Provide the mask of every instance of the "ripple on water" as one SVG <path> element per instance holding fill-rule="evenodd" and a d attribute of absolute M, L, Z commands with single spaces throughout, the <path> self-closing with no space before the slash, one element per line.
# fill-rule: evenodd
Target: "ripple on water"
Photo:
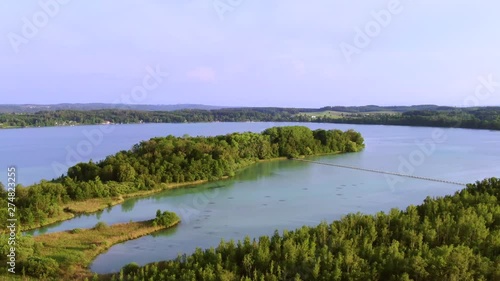
<path fill-rule="evenodd" d="M 279 202 L 285 202 L 287 200 L 281 199 L 280 198 Z"/>

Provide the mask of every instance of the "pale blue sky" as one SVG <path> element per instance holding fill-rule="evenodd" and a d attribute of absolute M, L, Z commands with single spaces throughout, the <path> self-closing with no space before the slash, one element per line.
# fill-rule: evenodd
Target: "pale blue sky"
<path fill-rule="evenodd" d="M 84 0 L 65 0 L 48 20 L 30 39 L 23 35 L 23 16 L 32 21 L 36 14 L 43 20 L 43 10 L 39 3 L 52 2 L 57 0 L 1 0 L 0 8 L 0 103 L 115 102 L 138 86 L 147 74 L 146 67 L 159 65 L 161 70 L 170 74 L 159 87 L 149 92 L 139 103 L 154 104 L 198 103 L 215 105 L 316 107 L 330 105 L 364 105 L 368 104 L 391 105 L 432 104 L 461 106 L 467 98 L 474 95 L 479 76 L 490 77 L 500 84 L 500 1 L 428 0 L 401 0 L 397 14 L 393 14 L 387 25 L 371 38 L 369 44 L 361 48 L 347 60 L 339 46 L 342 42 L 355 47 L 356 28 L 364 29 L 373 18 L 372 14 L 388 7 L 390 0 L 321 0 L 309 1 L 287 0 L 204 0 Z M 483 94 L 477 99 L 477 105 L 500 105 L 500 85 L 490 94 Z M 237 4 L 221 18 L 213 5 L 224 2 Z"/>

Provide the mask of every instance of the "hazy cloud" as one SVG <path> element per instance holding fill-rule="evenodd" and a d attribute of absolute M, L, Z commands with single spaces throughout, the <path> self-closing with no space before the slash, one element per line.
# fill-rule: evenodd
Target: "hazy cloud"
<path fill-rule="evenodd" d="M 216 78 L 216 74 L 215 70 L 209 67 L 198 67 L 188 72 L 187 75 L 191 79 L 203 82 L 215 82 Z"/>

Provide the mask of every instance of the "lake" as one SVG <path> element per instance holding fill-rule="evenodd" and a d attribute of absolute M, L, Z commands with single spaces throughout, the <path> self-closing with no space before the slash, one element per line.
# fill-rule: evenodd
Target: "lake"
<path fill-rule="evenodd" d="M 80 216 L 70 220 L 33 231 L 34 235 L 70 229 L 92 227 L 99 221 L 113 223 L 152 219 L 157 209 L 176 211 L 181 217 L 182 223 L 174 228 L 114 246 L 95 260 L 90 269 L 99 273 L 115 272 L 128 263 L 135 262 L 141 265 L 151 262 L 175 258 L 180 253 L 192 253 L 196 247 L 208 248 L 217 246 L 221 239 L 243 239 L 246 234 L 252 237 L 272 234 L 275 230 L 294 229 L 303 225 L 316 225 L 323 220 L 330 222 L 350 212 L 374 213 L 421 203 L 425 197 L 451 194 L 463 186 L 386 175 L 288 160 L 259 163 L 244 170 L 233 178 L 194 187 L 167 191 L 147 197 L 131 199 L 97 214 Z M 301 123 L 199 123 L 195 124 L 162 124 L 114 125 L 111 133 L 97 126 L 64 127 L 0 130 L 0 161 L 6 172 L 0 174 L 0 181 L 5 182 L 7 165 L 18 166 L 21 184 L 29 184 L 41 179 L 59 176 L 61 166 L 72 164 L 72 160 L 97 160 L 123 149 L 128 149 L 134 144 L 155 136 L 212 135 L 246 131 L 259 132 L 269 127 L 281 125 L 304 125 L 314 129 L 318 128 L 346 130 L 352 128 L 360 132 L 365 139 L 366 147 L 362 152 L 309 158 L 323 162 L 404 173 L 433 178 L 468 183 L 500 174 L 500 131 L 392 126 Z"/>

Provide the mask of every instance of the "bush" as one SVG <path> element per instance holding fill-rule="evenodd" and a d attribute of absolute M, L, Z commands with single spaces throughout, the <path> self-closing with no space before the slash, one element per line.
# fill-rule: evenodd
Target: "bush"
<path fill-rule="evenodd" d="M 76 228 L 72 230 L 69 232 L 72 234 L 82 233 L 80 232 L 84 231 L 80 228 Z"/>
<path fill-rule="evenodd" d="M 41 257 L 30 257 L 27 261 L 23 262 L 23 269 L 26 274 L 37 278 L 48 277 L 52 277 L 57 275 L 59 269 L 59 265 L 56 260 L 51 258 Z"/>
<path fill-rule="evenodd" d="M 99 231 L 106 229 L 109 227 L 105 222 L 98 222 L 94 227 L 93 229 Z"/>
<path fill-rule="evenodd" d="M 138 263 L 132 262 L 122 268 L 124 275 L 128 275 L 132 273 L 132 274 L 137 272 L 140 268 L 141 267 L 137 264 Z"/>
<path fill-rule="evenodd" d="M 180 220 L 176 213 L 166 211 L 162 213 L 161 212 L 159 209 L 156 214 L 156 218 L 153 221 L 153 225 L 156 226 L 160 225 L 161 226 L 169 226 L 176 222 Z"/>

